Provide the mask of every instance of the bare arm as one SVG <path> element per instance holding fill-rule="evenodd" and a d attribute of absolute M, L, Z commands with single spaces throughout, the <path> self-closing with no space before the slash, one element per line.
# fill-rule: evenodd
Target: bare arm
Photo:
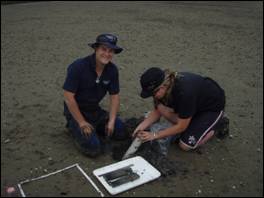
<path fill-rule="evenodd" d="M 191 118 L 184 119 L 180 119 L 179 117 L 177 124 L 173 125 L 173 126 L 166 129 L 162 130 L 157 133 L 150 133 L 146 131 L 140 131 L 138 135 L 142 141 L 146 142 L 147 141 L 151 141 L 157 139 L 159 139 L 174 135 L 178 134 L 184 131 L 185 131 L 189 124 L 191 120 Z"/>
<path fill-rule="evenodd" d="M 109 121 L 114 122 L 116 118 L 117 113 L 119 109 L 120 100 L 119 95 L 120 94 L 116 94 L 114 95 L 110 95 L 110 117 Z"/>
<path fill-rule="evenodd" d="M 120 101 L 119 94 L 114 94 L 116 95 L 110 95 L 110 105 L 109 109 L 110 107 L 109 114 L 109 120 L 107 124 L 106 129 L 108 133 L 108 135 L 111 135 L 114 129 L 114 126 L 117 115 L 118 109 L 119 111 L 119 107 Z"/>
<path fill-rule="evenodd" d="M 75 94 L 71 92 L 64 90 L 64 99 L 67 106 L 70 112 L 73 117 L 77 122 L 79 125 L 81 129 L 85 129 L 84 132 L 87 135 L 89 135 L 92 129 L 92 127 L 85 119 L 81 113 L 77 103 L 74 96 L 75 96 Z M 87 128 L 87 127 L 91 129 L 90 130 L 88 129 Z"/>
<path fill-rule="evenodd" d="M 181 133 L 186 130 L 189 125 L 189 124 L 191 120 L 191 116 L 190 118 L 182 119 L 178 118 L 178 120 L 177 124 L 173 125 L 173 126 L 163 130 L 159 131 L 157 135 L 156 139 L 158 139 Z"/>
<path fill-rule="evenodd" d="M 139 124 L 135 130 L 134 129 L 133 136 L 135 136 L 136 135 L 138 131 L 143 131 L 152 124 L 158 120 L 161 116 L 161 115 L 158 110 L 154 109 L 144 121 Z"/>

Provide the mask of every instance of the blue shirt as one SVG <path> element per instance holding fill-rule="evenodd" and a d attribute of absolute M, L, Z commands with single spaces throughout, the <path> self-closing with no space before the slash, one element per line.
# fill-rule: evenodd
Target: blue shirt
<path fill-rule="evenodd" d="M 95 54 L 90 55 L 84 58 L 78 59 L 71 64 L 69 66 L 67 70 L 67 76 L 63 86 L 63 89 L 70 92 L 75 93 L 75 98 L 78 104 L 81 111 L 85 111 L 96 110 L 99 106 L 100 102 L 106 94 L 107 92 L 111 95 L 118 94 L 119 92 L 119 79 L 118 70 L 115 64 L 109 62 L 105 67 L 99 79 L 97 76 L 96 70 L 96 65 Z M 65 105 L 67 111 L 66 105 Z"/>

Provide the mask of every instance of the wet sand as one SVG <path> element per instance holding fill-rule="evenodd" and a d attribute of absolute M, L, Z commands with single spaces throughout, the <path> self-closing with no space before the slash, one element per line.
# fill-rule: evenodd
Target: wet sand
<path fill-rule="evenodd" d="M 95 40 L 96 35 L 105 32 L 115 33 L 125 51 L 115 57 L 114 62 L 119 66 L 121 93 L 120 118 L 140 117 L 153 106 L 150 99 L 144 100 L 139 97 L 139 75 L 148 67 L 155 66 L 180 71 L 189 71 L 212 77 L 225 89 L 227 100 L 226 112 L 230 119 L 230 136 L 223 140 L 213 139 L 197 151 L 189 152 L 181 151 L 176 145 L 172 145 L 169 152 L 169 158 L 186 164 L 187 173 L 160 179 L 121 194 L 121 196 L 206 196 L 263 196 L 263 48 L 263 2 L 257 2 L 46 2 L 6 5 L 1 5 L 1 158 L 1 196 L 6 196 L 5 191 L 6 186 L 14 186 L 21 181 L 46 174 L 73 164 L 78 163 L 93 180 L 92 170 L 114 162 L 110 155 L 105 155 L 95 159 L 90 159 L 77 152 L 71 138 L 66 134 L 64 126 L 62 86 L 65 78 L 67 66 L 74 60 L 94 52 L 86 44 Z M 63 196 L 90 196 L 94 195 L 87 183 L 79 180 L 75 173 L 66 173 L 59 177 L 50 177 L 38 184 L 34 183 L 25 186 L 27 195 L 43 196 L 48 195 Z M 107 98 L 101 104 L 106 110 L 108 102 Z M 102 186 L 98 184 L 99 189 L 104 190 Z"/>

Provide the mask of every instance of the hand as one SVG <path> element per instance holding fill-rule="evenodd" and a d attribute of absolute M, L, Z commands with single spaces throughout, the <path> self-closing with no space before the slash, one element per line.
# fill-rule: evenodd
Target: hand
<path fill-rule="evenodd" d="M 156 139 L 157 139 L 157 137 L 156 132 L 143 131 L 139 131 L 137 135 L 137 137 L 139 137 L 143 142 L 152 141 Z"/>
<path fill-rule="evenodd" d="M 92 125 L 89 123 L 85 121 L 86 122 L 83 122 L 79 124 L 81 131 L 84 136 L 89 137 L 94 129 Z"/>
<path fill-rule="evenodd" d="M 139 125 L 134 131 L 132 134 L 132 138 L 133 137 L 137 136 L 138 132 L 143 131 L 143 130 Z"/>
<path fill-rule="evenodd" d="M 105 130 L 107 134 L 105 135 L 110 136 L 111 136 L 114 130 L 114 126 L 115 122 L 113 121 L 109 121 L 106 125 L 106 129 Z"/>

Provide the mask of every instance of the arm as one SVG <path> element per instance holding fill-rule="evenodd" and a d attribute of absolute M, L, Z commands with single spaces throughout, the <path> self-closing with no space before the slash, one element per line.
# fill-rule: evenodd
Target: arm
<path fill-rule="evenodd" d="M 110 112 L 109 116 L 109 120 L 106 127 L 107 129 L 108 135 L 111 135 L 114 129 L 114 126 L 117 115 L 118 109 L 119 111 L 119 107 L 120 101 L 119 94 L 113 94 L 115 95 L 110 95 L 110 105 L 109 109 L 110 108 L 109 112 Z"/>
<path fill-rule="evenodd" d="M 157 139 L 159 139 L 174 135 L 181 133 L 186 130 L 186 129 L 189 125 L 190 122 L 192 118 L 190 117 L 191 118 L 181 119 L 179 117 L 177 124 L 173 125 L 173 126 L 166 129 L 162 130 L 157 133 L 150 133 L 145 131 L 141 131 L 139 134 L 140 140 L 141 138 L 144 142 L 147 141 L 151 141 Z"/>
<path fill-rule="evenodd" d="M 174 135 L 181 133 L 186 130 L 189 125 L 190 122 L 192 118 L 191 117 L 189 118 L 184 119 L 178 118 L 178 123 L 174 125 L 173 126 L 163 130 L 159 131 L 157 135 L 156 134 L 156 139 L 158 139 Z"/>
<path fill-rule="evenodd" d="M 140 123 L 134 131 L 132 136 L 135 136 L 136 135 L 138 131 L 143 131 L 152 124 L 158 120 L 161 116 L 161 115 L 157 109 L 154 109 L 144 121 Z"/>
<path fill-rule="evenodd" d="M 75 120 L 76 120 L 80 127 L 86 135 L 89 135 L 93 129 L 92 125 L 89 124 L 85 119 L 81 113 L 77 103 L 74 96 L 75 96 L 75 94 L 71 92 L 64 90 L 64 99 L 67 106 L 71 114 Z M 90 127 L 90 131 L 89 129 Z"/>

